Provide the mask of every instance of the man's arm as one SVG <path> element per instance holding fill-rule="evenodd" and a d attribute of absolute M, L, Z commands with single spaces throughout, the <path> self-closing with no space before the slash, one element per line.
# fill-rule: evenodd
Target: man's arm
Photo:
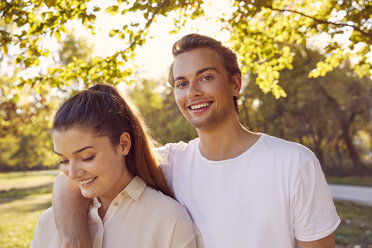
<path fill-rule="evenodd" d="M 89 206 L 91 200 L 83 197 L 78 186 L 74 183 L 66 176 L 60 173 L 55 180 L 53 190 L 53 208 L 54 216 L 57 227 L 62 244 L 63 247 L 83 247 L 85 248 L 92 247 L 87 221 L 87 217 Z"/>
<path fill-rule="evenodd" d="M 335 246 L 335 237 L 334 233 L 333 233 L 328 236 L 324 238 L 314 241 L 310 241 L 308 242 L 296 240 L 296 247 L 299 248 L 334 248 Z"/>

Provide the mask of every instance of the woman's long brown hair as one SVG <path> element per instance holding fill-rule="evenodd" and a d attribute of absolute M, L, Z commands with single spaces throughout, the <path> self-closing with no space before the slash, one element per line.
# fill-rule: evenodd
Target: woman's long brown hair
<path fill-rule="evenodd" d="M 146 133 L 143 124 L 140 119 L 129 106 L 114 87 L 100 84 L 80 92 L 70 98 L 60 107 L 55 116 L 53 123 L 53 130 L 65 130 L 75 126 L 79 126 L 92 128 L 97 135 L 109 137 L 111 143 L 114 147 L 120 143 L 120 137 L 123 132 L 128 132 L 131 137 L 132 145 L 129 153 L 125 158 L 126 164 L 129 171 L 133 176 L 139 176 L 150 186 L 164 193 L 164 194 L 174 198 L 174 196 L 168 185 L 160 168 L 157 160 L 152 150 L 153 144 Z"/>

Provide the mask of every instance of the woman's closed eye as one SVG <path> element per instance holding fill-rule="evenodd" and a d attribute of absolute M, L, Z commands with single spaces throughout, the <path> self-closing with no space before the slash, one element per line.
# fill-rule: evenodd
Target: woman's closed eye
<path fill-rule="evenodd" d="M 93 155 L 87 158 L 84 158 L 81 160 L 85 162 L 93 160 L 95 157 L 95 155 Z"/>
<path fill-rule="evenodd" d="M 68 160 L 62 160 L 58 163 L 61 165 L 67 164 L 68 162 Z"/>

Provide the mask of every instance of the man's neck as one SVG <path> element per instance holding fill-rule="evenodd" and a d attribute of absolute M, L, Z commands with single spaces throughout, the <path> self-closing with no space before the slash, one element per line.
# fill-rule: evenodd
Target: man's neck
<path fill-rule="evenodd" d="M 238 156 L 250 148 L 258 139 L 260 135 L 247 130 L 241 125 L 239 121 L 237 121 L 228 125 L 222 125 L 210 130 L 197 130 L 200 139 L 200 143 L 199 148 L 204 157 L 210 160 L 222 160 L 234 158 Z"/>

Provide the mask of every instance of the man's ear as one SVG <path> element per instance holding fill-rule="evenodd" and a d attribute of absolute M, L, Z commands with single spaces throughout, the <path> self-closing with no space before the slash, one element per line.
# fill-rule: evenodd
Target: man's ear
<path fill-rule="evenodd" d="M 121 155 L 125 156 L 129 153 L 131 146 L 131 138 L 129 133 L 127 132 L 123 132 L 120 137 L 120 151 Z"/>
<path fill-rule="evenodd" d="M 239 95 L 241 88 L 241 76 L 238 74 L 234 74 L 236 75 L 232 76 L 233 90 L 233 96 L 239 97 L 237 96 Z"/>

